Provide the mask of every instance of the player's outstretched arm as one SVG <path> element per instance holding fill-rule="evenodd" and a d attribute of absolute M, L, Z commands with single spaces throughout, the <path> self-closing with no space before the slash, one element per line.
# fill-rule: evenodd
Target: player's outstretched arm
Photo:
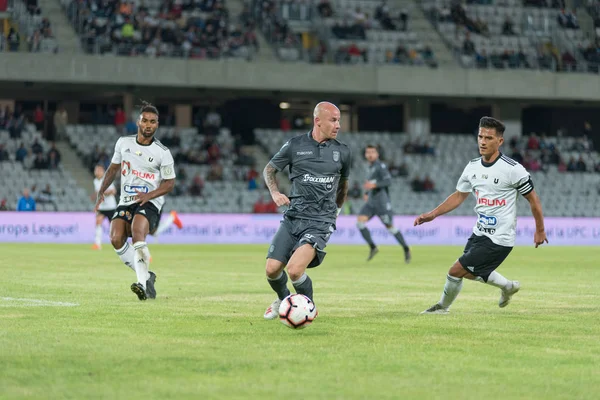
<path fill-rule="evenodd" d="M 290 201 L 288 197 L 280 192 L 276 180 L 276 175 L 278 171 L 271 163 L 268 163 L 263 171 L 263 177 L 273 199 L 277 206 L 289 205 Z"/>
<path fill-rule="evenodd" d="M 111 163 L 104 175 L 100 189 L 97 193 L 97 197 L 95 206 L 94 211 L 97 211 L 100 205 L 104 200 L 104 194 L 113 182 L 117 173 L 120 171 L 120 164 Z"/>
<path fill-rule="evenodd" d="M 545 242 L 548 243 L 547 237 L 546 236 L 541 202 L 535 190 L 532 190 L 531 192 L 524 196 L 530 204 L 531 211 L 533 216 L 535 220 L 536 227 L 536 231 L 534 235 L 534 242 L 536 248 Z"/>
<path fill-rule="evenodd" d="M 446 200 L 433 210 L 429 212 L 420 215 L 416 218 L 414 222 L 414 226 L 420 225 L 424 223 L 429 222 L 438 217 L 452 211 L 461 205 L 466 199 L 470 194 L 466 192 L 455 191 L 455 192 L 446 198 Z"/>
<path fill-rule="evenodd" d="M 167 194 L 172 191 L 175 185 L 175 179 L 163 179 L 160 184 L 158 188 L 152 191 L 145 193 L 138 192 L 136 201 L 141 205 L 143 205 L 153 199 L 159 197 L 163 196 Z"/>

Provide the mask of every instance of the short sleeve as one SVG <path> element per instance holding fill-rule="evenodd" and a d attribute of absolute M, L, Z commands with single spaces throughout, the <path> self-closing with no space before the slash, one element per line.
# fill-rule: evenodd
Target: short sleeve
<path fill-rule="evenodd" d="M 169 150 L 167 150 L 164 155 L 162 159 L 160 168 L 161 174 L 161 179 L 175 179 L 176 177 L 174 165 L 174 160 Z"/>
<path fill-rule="evenodd" d="M 524 196 L 530 193 L 534 188 L 532 180 L 530 174 L 526 170 L 521 164 L 518 164 L 512 168 L 510 175 L 510 182 L 511 186 L 515 188 L 520 194 Z"/>
<path fill-rule="evenodd" d="M 114 153 L 112 158 L 111 163 L 120 165 L 122 161 L 121 150 L 121 139 L 118 139 L 115 145 L 115 148 Z"/>
<path fill-rule="evenodd" d="M 463 171 L 458 181 L 456 186 L 456 190 L 463 193 L 468 193 L 472 192 L 472 186 L 468 176 L 468 165 Z"/>
<path fill-rule="evenodd" d="M 387 164 L 382 163 L 380 164 L 379 173 L 379 179 L 377 180 L 384 180 L 391 179 L 391 175 L 386 165 Z"/>
<path fill-rule="evenodd" d="M 291 144 L 288 140 L 281 148 L 272 158 L 269 163 L 275 167 L 279 171 L 283 170 L 287 165 L 291 164 L 292 160 L 291 153 Z"/>
<path fill-rule="evenodd" d="M 350 173 L 352 161 L 352 155 L 351 151 L 348 147 L 347 149 L 346 156 L 342 161 L 341 176 L 341 178 L 346 179 L 348 178 Z"/>

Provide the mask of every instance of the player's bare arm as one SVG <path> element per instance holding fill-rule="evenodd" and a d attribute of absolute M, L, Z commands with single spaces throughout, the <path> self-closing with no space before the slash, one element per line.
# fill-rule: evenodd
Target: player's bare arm
<path fill-rule="evenodd" d="M 93 211 L 98 211 L 99 206 L 104 200 L 104 195 L 107 190 L 113 182 L 116 176 L 120 171 L 121 166 L 118 164 L 111 163 L 109 167 L 106 171 L 103 178 L 101 186 L 97 194 L 97 198 L 95 207 Z"/>
<path fill-rule="evenodd" d="M 461 205 L 466 199 L 470 194 L 466 192 L 455 191 L 454 193 L 448 196 L 446 200 L 433 210 L 427 213 L 422 214 L 417 217 L 414 222 L 414 226 L 420 225 L 424 223 L 429 222 L 440 216 L 452 211 Z"/>
<path fill-rule="evenodd" d="M 524 196 L 530 204 L 531 211 L 536 223 L 536 231 L 534 235 L 534 242 L 536 249 L 540 244 L 541 246 L 544 242 L 549 243 L 546 236 L 541 202 L 535 190 L 532 190 L 531 192 Z"/>
<path fill-rule="evenodd" d="M 288 197 L 280 192 L 277 185 L 276 178 L 277 170 L 274 166 L 269 163 L 266 166 L 263 171 L 263 177 L 273 199 L 277 206 L 289 205 L 290 201 Z"/>
<path fill-rule="evenodd" d="M 146 204 L 146 203 L 155 198 L 160 197 L 167 194 L 172 191 L 175 185 L 175 179 L 164 179 L 156 190 L 151 191 L 147 193 L 143 193 L 139 192 L 136 196 L 136 202 L 142 205 Z"/>
<path fill-rule="evenodd" d="M 346 178 L 341 178 L 338 185 L 336 195 L 336 204 L 338 208 L 341 208 L 346 200 L 349 187 L 349 180 Z"/>

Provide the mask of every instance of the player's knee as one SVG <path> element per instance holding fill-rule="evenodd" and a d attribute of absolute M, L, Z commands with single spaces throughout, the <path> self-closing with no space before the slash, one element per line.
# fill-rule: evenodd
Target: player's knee
<path fill-rule="evenodd" d="M 460 278 L 464 277 L 464 276 L 466 272 L 459 261 L 456 261 L 451 267 L 448 272 L 448 276 L 449 275 L 453 277 Z"/>
<path fill-rule="evenodd" d="M 112 246 L 116 249 L 121 249 L 124 245 L 126 241 L 126 237 L 120 234 L 111 234 L 110 238 Z"/>
<path fill-rule="evenodd" d="M 270 278 L 274 279 L 278 277 L 281 271 L 283 270 L 284 266 L 280 261 L 272 259 L 268 259 L 266 265 L 266 275 Z"/>
<path fill-rule="evenodd" d="M 398 233 L 398 229 L 396 228 L 392 225 L 386 225 L 387 230 L 393 235 L 394 235 Z"/>
<path fill-rule="evenodd" d="M 291 281 L 296 281 L 300 279 L 304 273 L 306 269 L 299 266 L 297 266 L 291 265 L 293 266 L 288 265 L 288 267 L 287 271 Z"/>
<path fill-rule="evenodd" d="M 364 229 L 366 226 L 364 222 L 359 219 L 357 223 L 356 224 L 357 228 L 360 230 Z"/>

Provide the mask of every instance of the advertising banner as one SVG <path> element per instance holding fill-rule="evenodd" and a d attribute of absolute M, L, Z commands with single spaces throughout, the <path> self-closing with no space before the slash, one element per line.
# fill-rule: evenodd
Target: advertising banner
<path fill-rule="evenodd" d="M 177 244 L 268 244 L 278 228 L 282 215 L 271 214 L 179 214 L 184 226 L 181 230 L 173 226 L 157 238 L 149 236 L 148 243 Z M 69 243 L 92 244 L 95 236 L 95 217 L 93 213 L 9 212 L 1 212 L 0 217 L 0 242 L 17 243 Z M 413 228 L 414 216 L 397 216 L 393 223 L 400 229 L 410 245 L 463 245 L 472 232 L 472 228 L 476 221 L 476 217 L 463 217 L 443 216 L 429 223 Z M 545 226 L 550 245 L 600 245 L 600 218 L 545 218 Z M 356 216 L 339 216 L 336 229 L 329 243 L 365 245 L 356 225 Z M 533 217 L 519 217 L 517 229 L 517 245 L 532 245 L 535 228 Z M 368 224 L 374 241 L 378 244 L 396 244 L 395 239 L 376 218 Z M 104 235 L 103 242 L 109 244 L 109 229 L 108 220 L 103 225 Z"/>

